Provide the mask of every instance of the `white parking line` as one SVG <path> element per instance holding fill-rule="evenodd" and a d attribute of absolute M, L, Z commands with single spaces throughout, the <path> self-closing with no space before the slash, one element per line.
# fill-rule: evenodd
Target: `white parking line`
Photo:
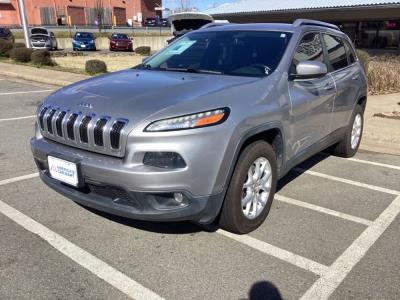
<path fill-rule="evenodd" d="M 299 206 L 305 208 L 330 215 L 347 220 L 358 223 L 368 226 L 372 224 L 374 222 L 362 218 L 343 213 L 333 210 L 312 204 L 294 199 L 280 195 L 275 194 L 275 198 L 276 200 L 287 203 L 293 205 Z"/>
<path fill-rule="evenodd" d="M 92 273 L 133 299 L 139 299 L 147 300 L 151 299 L 158 300 L 164 299 L 124 274 L 71 242 L 32 219 L 0 200 L 0 212 L 19 225 L 40 237 L 60 252 L 91 272 Z"/>
<path fill-rule="evenodd" d="M 0 122 L 11 121 L 25 119 L 29 119 L 37 117 L 35 115 L 31 115 L 29 116 L 20 117 L 10 118 L 0 119 Z"/>
<path fill-rule="evenodd" d="M 326 299 L 331 295 L 359 261 L 362 259 L 370 248 L 386 230 L 397 216 L 400 214 L 400 196 L 398 196 L 382 213 L 373 223 L 373 224 L 364 231 L 346 250 L 331 266 L 328 271 L 319 278 L 306 292 L 301 299 Z"/>
<path fill-rule="evenodd" d="M 218 229 L 216 232 L 252 248 L 274 257 L 303 269 L 314 273 L 321 276 L 328 271 L 328 267 L 319 263 L 288 251 L 259 240 L 252 237 L 248 235 L 239 235 L 231 233 L 221 229 Z"/>
<path fill-rule="evenodd" d="M 0 96 L 9 95 L 19 94 L 23 94 L 40 93 L 51 92 L 55 90 L 36 90 L 34 91 L 28 91 L 14 92 L 0 93 Z"/>
<path fill-rule="evenodd" d="M 347 158 L 346 160 L 352 161 L 360 163 L 368 164 L 376 166 L 384 167 L 393 169 L 398 170 L 400 170 L 400 166 L 393 165 L 381 163 L 369 161 L 353 158 Z"/>
<path fill-rule="evenodd" d="M 357 186 L 364 188 L 394 195 L 400 195 L 400 191 L 393 190 L 385 188 L 359 182 L 334 176 L 329 175 L 309 170 L 307 170 L 300 168 L 294 168 L 294 171 L 323 178 L 340 182 L 345 183 L 352 185 Z"/>
<path fill-rule="evenodd" d="M 39 173 L 34 173 L 30 174 L 17 177 L 7 179 L 3 180 L 0 181 L 0 186 L 16 182 L 29 179 L 34 178 L 39 176 Z"/>

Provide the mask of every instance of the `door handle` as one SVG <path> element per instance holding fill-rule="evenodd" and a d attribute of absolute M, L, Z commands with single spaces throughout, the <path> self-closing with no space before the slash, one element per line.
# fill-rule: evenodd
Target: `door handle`
<path fill-rule="evenodd" d="M 352 78 L 352 80 L 358 80 L 359 79 L 359 75 L 354 75 Z"/>

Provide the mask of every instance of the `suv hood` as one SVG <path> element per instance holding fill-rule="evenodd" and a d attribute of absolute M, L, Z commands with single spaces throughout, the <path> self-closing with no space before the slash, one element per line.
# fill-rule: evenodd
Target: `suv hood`
<path fill-rule="evenodd" d="M 99 116 L 109 116 L 113 118 L 126 118 L 136 125 L 143 120 L 151 120 L 156 117 L 171 117 L 184 114 L 221 107 L 223 102 L 214 95 L 219 91 L 244 85 L 261 80 L 257 78 L 252 78 L 202 74 L 130 69 L 89 79 L 59 90 L 48 97 L 44 104 L 87 114 L 93 113 Z"/>

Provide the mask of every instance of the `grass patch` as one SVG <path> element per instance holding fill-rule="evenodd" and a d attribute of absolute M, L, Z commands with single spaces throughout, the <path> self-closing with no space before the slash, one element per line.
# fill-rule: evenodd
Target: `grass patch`
<path fill-rule="evenodd" d="M 372 56 L 369 60 L 368 75 L 369 93 L 374 95 L 381 94 L 395 93 L 400 92 L 400 56 L 392 54 L 385 54 L 378 56 Z"/>

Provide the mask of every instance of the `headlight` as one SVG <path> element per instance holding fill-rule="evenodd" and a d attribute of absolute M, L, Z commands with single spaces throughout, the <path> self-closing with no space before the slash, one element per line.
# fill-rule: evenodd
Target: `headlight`
<path fill-rule="evenodd" d="M 210 126 L 220 124 L 224 122 L 228 117 L 230 111 L 228 107 L 219 109 L 187 115 L 177 117 L 173 118 L 156 121 L 152 123 L 146 127 L 145 131 L 150 132 L 170 131 L 181 130 Z"/>

